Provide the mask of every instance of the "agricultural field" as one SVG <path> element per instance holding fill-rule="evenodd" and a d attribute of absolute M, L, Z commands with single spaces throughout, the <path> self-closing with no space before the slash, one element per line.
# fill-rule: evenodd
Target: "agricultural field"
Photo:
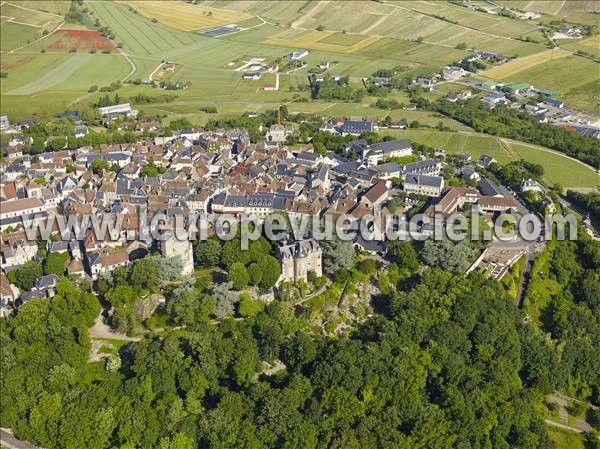
<path fill-rule="evenodd" d="M 44 50 L 48 52 L 69 52 L 74 50 L 85 52 L 89 51 L 106 52 L 115 52 L 117 51 L 114 45 L 98 31 L 90 30 L 60 28 L 46 37 L 27 47 L 27 51 L 39 51 Z"/>
<path fill-rule="evenodd" d="M 444 132 L 432 130 L 382 130 L 383 133 L 444 149 L 449 153 L 458 153 L 463 152 L 469 154 L 474 158 L 478 158 L 482 154 L 490 155 L 503 164 L 512 160 L 525 159 L 531 162 L 540 164 L 544 167 L 545 173 L 544 178 L 549 184 L 560 183 L 563 187 L 586 188 L 597 187 L 600 183 L 597 174 L 590 168 L 557 152 L 533 145 L 516 142 L 487 135 L 471 132 Z"/>
<path fill-rule="evenodd" d="M 600 34 L 582 39 L 561 39 L 557 40 L 558 45 L 562 48 L 566 49 L 573 52 L 582 52 L 591 55 L 596 59 L 600 59 Z"/>
<path fill-rule="evenodd" d="M 203 4 L 193 4 L 181 2 L 167 1 L 134 1 L 122 1 L 133 8 L 141 14 L 151 19 L 155 19 L 161 23 L 176 29 L 187 31 L 191 31 L 231 24 L 237 24 L 251 18 L 251 15 L 237 11 L 210 7 Z"/>
<path fill-rule="evenodd" d="M 533 64 L 524 64 L 523 68 L 512 61 L 508 63 L 483 73 L 483 78 L 509 82 L 527 82 L 537 87 L 555 90 L 560 98 L 569 106 L 585 112 L 600 113 L 600 80 L 598 76 L 600 65 L 588 59 L 572 55 L 565 51 L 556 50 L 554 59 L 548 59 L 548 52 L 537 62 Z M 559 58 L 555 55 L 560 51 Z"/>
<path fill-rule="evenodd" d="M 1 109 L 2 115 L 7 113 L 16 118 L 25 118 L 34 114 L 55 113 L 62 111 L 72 102 L 86 93 L 90 86 L 115 81 L 125 76 L 130 70 L 129 64 L 118 54 L 62 53 L 15 53 L 13 54 L 3 54 L 0 69 L 8 74 L 0 83 L 2 96 Z M 104 74 L 99 81 L 98 73 Z"/>
<path fill-rule="evenodd" d="M 564 19 L 573 22 L 591 25 L 597 24 L 598 18 L 593 14 L 600 12 L 600 6 L 597 1 L 589 0 L 570 0 L 566 1 L 544 0 L 526 1 L 516 0 L 501 0 L 494 3 L 507 7 L 524 11 L 537 12 L 542 14 L 542 21 L 546 22 L 554 20 Z"/>
<path fill-rule="evenodd" d="M 57 15 L 62 16 L 68 12 L 71 2 L 67 0 L 11 0 L 10 3 L 14 5 L 23 7 L 24 8 L 32 9 Z"/>
<path fill-rule="evenodd" d="M 531 69 L 541 64 L 569 56 L 571 53 L 565 50 L 558 49 L 556 50 L 548 50 L 537 54 L 515 59 L 499 66 L 493 68 L 482 73 L 481 75 L 488 79 L 495 79 L 502 80 L 529 69 Z"/>
<path fill-rule="evenodd" d="M 45 12 L 35 9 L 33 9 L 9 2 L 3 2 L 0 6 L 0 15 L 6 18 L 9 18 L 9 22 L 25 24 L 47 30 L 51 30 L 55 28 L 63 21 L 63 17 L 61 15 Z"/>
<path fill-rule="evenodd" d="M 0 49 L 3 51 L 10 51 L 22 47 L 35 40 L 41 37 L 41 31 L 39 28 L 7 21 L 2 23 L 0 30 Z"/>
<path fill-rule="evenodd" d="M 191 83 L 187 90 L 173 93 L 190 102 L 231 101 L 246 105 L 241 110 L 253 110 L 299 93 L 306 97 L 309 71 L 324 59 L 331 63 L 329 73 L 348 75 L 354 84 L 380 69 L 394 70 L 404 76 L 430 73 L 467 55 L 470 51 L 453 48 L 462 41 L 476 49 L 488 49 L 509 55 L 521 54 L 517 64 L 509 63 L 494 69 L 506 71 L 493 78 L 533 82 L 529 78 L 536 77 L 536 85 L 559 91 L 566 101 L 590 111 L 595 100 L 589 93 L 595 86 L 589 82 L 591 61 L 580 58 L 576 62 L 587 69 L 569 77 L 564 67 L 551 65 L 552 70 L 543 70 L 550 62 L 543 46 L 513 39 L 525 33 L 535 33 L 535 26 L 528 21 L 519 21 L 477 12 L 451 4 L 411 2 L 382 3 L 374 2 L 208 2 L 196 5 L 182 1 L 161 2 L 139 1 L 104 2 L 85 2 L 92 19 L 109 28 L 115 42 L 129 58 L 133 65 L 117 53 L 111 43 L 92 30 L 73 30 L 77 26 L 67 25 L 25 47 L 29 54 L 10 55 L 2 65 L 9 77 L 1 82 L 5 103 L 11 104 L 29 92 L 41 103 L 56 90 L 66 88 L 68 101 L 91 102 L 96 96 L 86 94 L 91 85 L 106 85 L 118 80 L 146 80 L 163 61 L 174 62 L 179 68 L 169 79 Z M 236 69 L 246 61 L 259 58 L 268 63 L 289 53 L 296 48 L 307 48 L 311 52 L 303 60 L 307 65 L 280 76 L 280 91 L 265 92 L 262 88 L 270 80 L 246 81 Z M 40 2 L 35 11 L 27 10 L 34 2 L 9 2 L 9 7 L 31 14 L 38 21 L 47 16 L 60 21 L 65 10 L 50 2 Z M 233 22 L 248 29 L 215 37 L 197 32 L 202 28 L 225 25 Z M 7 50 L 30 39 L 27 35 L 14 32 L 2 44 Z M 65 57 L 54 66 L 48 66 L 42 53 L 64 53 Z M 91 75 L 101 66 L 105 75 L 100 83 L 91 76 L 76 77 L 90 66 Z M 25 72 L 37 65 L 43 66 L 38 79 L 31 79 Z M 569 60 L 568 53 L 556 50 L 553 57 Z M 69 63 L 61 64 L 71 56 L 70 50 L 80 54 Z M 103 51 L 112 51 L 114 57 L 101 60 Z M 348 106 L 341 104 L 326 107 L 342 110 Z M 161 92 L 145 87 L 150 95 Z M 80 53 L 95 53 L 91 59 Z M 392 111 L 394 120 L 399 111 Z M 315 30 L 322 24 L 324 31 Z"/>
<path fill-rule="evenodd" d="M 437 2 L 410 2 L 406 1 L 391 3 L 369 2 L 277 2 L 278 8 L 268 8 L 263 2 L 212 2 L 212 6 L 238 10 L 257 15 L 273 23 L 291 25 L 293 29 L 308 30 L 322 26 L 325 30 L 382 37 L 389 37 L 412 40 L 422 38 L 425 42 L 437 45 L 447 50 L 463 42 L 470 48 L 500 52 L 512 56 L 520 56 L 535 53 L 544 49 L 543 45 L 519 41 L 515 38 L 527 35 L 541 41 L 545 40 L 534 23 L 481 13 L 447 3 Z"/>
<path fill-rule="evenodd" d="M 301 31 L 294 29 L 290 29 L 277 34 L 262 42 L 263 44 L 290 47 L 295 47 L 326 51 L 340 53 L 354 53 L 367 47 L 376 42 L 379 38 L 375 36 L 346 35 L 341 33 L 313 31 Z"/>

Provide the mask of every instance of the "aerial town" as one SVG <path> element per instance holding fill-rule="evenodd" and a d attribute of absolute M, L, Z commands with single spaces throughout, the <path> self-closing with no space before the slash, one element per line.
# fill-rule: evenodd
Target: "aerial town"
<path fill-rule="evenodd" d="M 3 0 L 0 9 L 0 447 L 12 449 L 599 449 L 600 439 L 600 1 L 437 0 L 234 1 L 170 0 Z"/>

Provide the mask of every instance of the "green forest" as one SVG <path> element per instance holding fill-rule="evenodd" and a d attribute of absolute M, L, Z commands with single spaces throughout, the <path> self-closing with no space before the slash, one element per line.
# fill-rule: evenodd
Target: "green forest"
<path fill-rule="evenodd" d="M 1 426 L 12 428 L 17 436 L 47 448 L 146 448 L 175 449 L 208 448 L 421 448 L 426 449 L 507 448 L 553 449 L 540 409 L 545 394 L 558 390 L 598 404 L 600 395 L 600 244 L 582 234 L 579 242 L 556 242 L 536 263 L 524 311 L 519 309 L 502 285 L 475 272 L 466 278 L 437 267 L 422 269 L 413 244 L 396 244 L 391 253 L 393 263 L 379 281 L 386 284 L 374 301 L 376 314 L 346 333 L 325 335 L 313 328 L 304 316 L 296 316 L 292 302 L 279 299 L 243 315 L 244 319 L 201 320 L 202 310 L 190 313 L 195 301 L 201 309 L 209 296 L 204 285 L 194 285 L 167 309 L 172 322 L 185 315 L 186 328 L 150 332 L 140 341 L 121 345 L 117 357 L 103 362 L 88 363 L 91 343 L 88 331 L 101 307 L 98 297 L 63 278 L 53 299 L 31 301 L 1 323 Z M 152 287 L 143 282 L 150 267 L 134 267 L 128 281 L 132 290 Z M 219 255 L 207 247 L 196 248 L 208 262 Z M 536 310 L 540 313 L 531 321 L 524 320 L 524 313 Z M 118 301 L 114 285 L 104 295 Z"/>

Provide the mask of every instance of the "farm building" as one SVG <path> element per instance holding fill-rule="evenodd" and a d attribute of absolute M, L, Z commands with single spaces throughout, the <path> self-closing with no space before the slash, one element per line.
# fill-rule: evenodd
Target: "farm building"
<path fill-rule="evenodd" d="M 527 83 L 509 83 L 504 86 L 504 87 L 508 88 L 511 92 L 518 95 L 519 94 L 532 90 L 533 86 Z"/>
<path fill-rule="evenodd" d="M 137 115 L 137 111 L 132 109 L 129 103 L 121 104 L 103 107 L 98 108 L 100 112 L 103 117 L 116 114 L 125 114 L 126 116 Z"/>
<path fill-rule="evenodd" d="M 305 57 L 309 54 L 308 50 L 304 49 L 297 49 L 299 50 L 294 50 L 291 54 L 291 59 L 293 60 L 297 60 L 301 59 Z"/>
<path fill-rule="evenodd" d="M 246 72 L 243 74 L 243 78 L 246 79 L 258 80 L 262 77 L 262 73 L 260 71 L 256 71 L 254 72 Z"/>
<path fill-rule="evenodd" d="M 504 85 L 501 82 L 492 80 L 488 80 L 480 84 L 484 88 L 491 89 L 495 89 L 500 88 Z"/>

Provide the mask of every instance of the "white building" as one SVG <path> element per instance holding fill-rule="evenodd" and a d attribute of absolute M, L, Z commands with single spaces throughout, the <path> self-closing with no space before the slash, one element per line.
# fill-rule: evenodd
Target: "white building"
<path fill-rule="evenodd" d="M 444 180 L 442 177 L 425 175 L 407 174 L 404 183 L 404 190 L 408 193 L 413 193 L 433 197 L 439 197 L 444 187 Z"/>

